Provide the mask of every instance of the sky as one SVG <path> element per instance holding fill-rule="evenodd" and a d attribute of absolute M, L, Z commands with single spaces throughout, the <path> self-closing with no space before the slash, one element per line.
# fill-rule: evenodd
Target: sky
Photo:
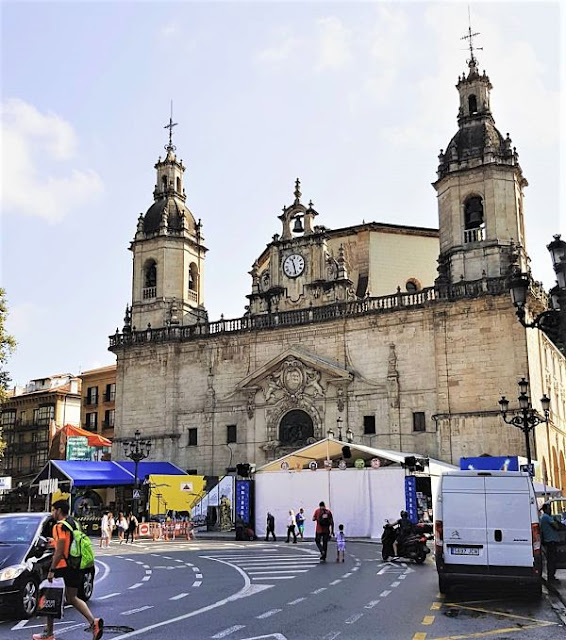
<path fill-rule="evenodd" d="M 467 64 L 468 3 L 393 2 L 75 2 L 2 2 L 1 7 L 1 286 L 6 289 L 9 312 L 7 327 L 19 343 L 7 366 L 14 384 L 61 372 L 77 373 L 115 362 L 108 348 L 108 336 L 123 325 L 124 308 L 131 300 L 132 259 L 128 248 L 135 232 L 138 215 L 152 205 L 156 160 L 163 156 L 172 99 L 177 155 L 184 160 L 187 203 L 196 219 L 202 219 L 207 254 L 204 273 L 205 303 L 210 319 L 241 317 L 251 289 L 250 267 L 281 227 L 276 215 L 293 200 L 294 178 L 301 177 L 303 202 L 312 199 L 322 224 L 332 229 L 371 221 L 429 227 L 438 226 L 436 195 L 431 183 L 436 179 L 437 157 L 457 130 L 458 94 L 454 86 Z M 525 192 L 527 246 L 534 276 L 549 288 L 555 283 L 547 245 L 558 232 L 566 233 L 565 188 L 559 181 L 564 126 L 559 111 L 565 59 L 564 13 L 557 2 L 471 2 L 470 7 L 480 70 L 485 69 L 492 81 L 491 107 L 499 131 L 510 134 L 529 185 Z"/>

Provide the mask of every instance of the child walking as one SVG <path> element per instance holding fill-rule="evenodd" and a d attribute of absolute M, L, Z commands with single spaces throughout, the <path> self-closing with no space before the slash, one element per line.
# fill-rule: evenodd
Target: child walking
<path fill-rule="evenodd" d="M 337 550 L 337 557 L 336 562 L 344 562 L 344 558 L 346 545 L 346 541 L 344 531 L 344 525 L 340 524 L 338 528 L 338 532 L 336 536 Z"/>

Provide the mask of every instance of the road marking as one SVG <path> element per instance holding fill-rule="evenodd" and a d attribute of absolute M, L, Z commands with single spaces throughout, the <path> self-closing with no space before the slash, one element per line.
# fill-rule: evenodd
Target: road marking
<path fill-rule="evenodd" d="M 301 597 L 287 603 L 289 605 L 294 605 L 306 600 L 306 597 Z"/>
<path fill-rule="evenodd" d="M 254 577 L 254 580 L 279 580 L 292 579 L 296 576 L 295 575 L 287 576 L 276 576 L 271 575 L 271 576 L 262 577 L 264 576 Z"/>
<path fill-rule="evenodd" d="M 345 574 L 343 574 L 342 578 L 346 578 L 351 576 L 352 574 L 353 573 L 349 572 Z"/>
<path fill-rule="evenodd" d="M 202 581 L 200 580 L 195 580 L 192 585 L 192 587 L 199 587 L 202 583 Z"/>
<path fill-rule="evenodd" d="M 196 573 L 194 577 L 200 579 L 204 578 L 202 577 L 204 576 L 200 573 Z"/>
<path fill-rule="evenodd" d="M 21 629 L 25 627 L 28 621 L 27 619 L 25 620 L 20 620 L 16 625 L 11 628 L 11 630 L 17 630 Z"/>
<path fill-rule="evenodd" d="M 398 581 L 392 582 L 390 586 L 394 588 L 399 586 L 400 584 L 400 582 Z"/>
<path fill-rule="evenodd" d="M 420 633 L 415 633 L 413 637 L 413 640 L 426 640 L 426 638 L 427 634 L 423 632 L 418 632 Z"/>
<path fill-rule="evenodd" d="M 121 615 L 132 615 L 136 613 L 153 608 L 153 605 L 145 605 L 145 606 L 127 611 L 121 613 Z"/>
<path fill-rule="evenodd" d="M 341 632 L 339 631 L 333 631 L 335 632 L 331 632 L 325 636 L 324 636 L 322 640 L 333 640 L 339 636 Z"/>
<path fill-rule="evenodd" d="M 233 633 L 243 628 L 245 628 L 245 625 L 235 625 L 218 633 L 212 636 L 212 639 L 217 640 Z"/>
<path fill-rule="evenodd" d="M 370 609 L 377 605 L 380 601 L 381 600 L 379 600 L 370 601 L 370 602 L 364 606 L 364 608 L 369 609 Z"/>
<path fill-rule="evenodd" d="M 434 623 L 435 617 L 436 616 L 425 616 L 422 621 L 422 624 L 425 625 L 431 625 Z"/>
<path fill-rule="evenodd" d="M 97 559 L 96 561 L 95 559 L 95 564 L 100 564 L 104 568 L 104 572 L 101 577 L 99 574 L 101 572 L 96 572 L 96 584 L 98 584 L 105 579 L 109 575 L 110 571 L 110 566 L 107 564 Z"/>
<path fill-rule="evenodd" d="M 97 600 L 103 600 L 120 595 L 119 591 L 115 593 L 111 593 L 103 596 L 98 597 Z"/>
<path fill-rule="evenodd" d="M 192 569 L 194 572 L 198 572 L 201 570 L 197 567 L 192 567 Z"/>
<path fill-rule="evenodd" d="M 341 582 L 341 579 L 337 579 L 332 582 L 328 584 L 332 585 L 335 585 Z"/>
<path fill-rule="evenodd" d="M 402 574 L 397 577 L 401 580 L 402 580 L 406 578 L 407 576 L 407 574 Z"/>
<path fill-rule="evenodd" d="M 317 594 L 322 592 L 326 590 L 328 588 L 326 587 L 321 587 L 311 592 L 311 594 Z"/>
<path fill-rule="evenodd" d="M 433 602 L 430 608 L 432 610 L 437 610 L 441 609 L 442 605 L 442 603 L 438 602 Z"/>
<path fill-rule="evenodd" d="M 356 567 L 352 568 L 352 572 L 358 571 L 359 570 L 359 566 L 354 566 Z"/>
<path fill-rule="evenodd" d="M 139 565 L 142 565 L 145 564 L 141 561 L 135 561 L 135 563 Z"/>
<path fill-rule="evenodd" d="M 363 613 L 359 613 L 352 616 L 345 621 L 345 624 L 352 624 L 354 623 L 361 618 L 364 614 Z"/>
<path fill-rule="evenodd" d="M 165 555 L 161 556 L 165 559 L 173 560 L 173 558 L 168 556 L 163 556 Z"/>
<path fill-rule="evenodd" d="M 144 585 L 140 582 L 141 583 L 137 583 L 129 587 L 129 589 L 135 589 L 140 587 Z"/>
<path fill-rule="evenodd" d="M 131 558 L 126 558 L 126 560 L 131 562 L 135 562 L 135 560 Z"/>
<path fill-rule="evenodd" d="M 146 569 L 145 573 L 149 575 L 153 574 L 152 573 L 152 570 L 150 569 Z"/>
<path fill-rule="evenodd" d="M 142 582 L 144 582 L 148 581 L 151 577 L 152 576 L 145 576 L 141 578 Z"/>
<path fill-rule="evenodd" d="M 390 590 L 385 590 L 387 591 L 383 591 L 380 595 L 379 593 L 380 597 L 384 597 L 388 596 L 391 592 Z"/>
<path fill-rule="evenodd" d="M 145 569 L 149 569 L 150 567 L 149 565 L 145 564 L 143 564 L 143 568 Z"/>
<path fill-rule="evenodd" d="M 289 573 L 303 573 L 307 572 L 307 570 L 301 569 L 292 569 L 290 570 L 277 570 L 255 571 L 248 571 L 249 575 L 274 574 Z"/>
<path fill-rule="evenodd" d="M 272 616 L 282 611 L 282 609 L 274 609 L 266 612 L 257 616 L 256 615 L 256 619 L 264 619 Z"/>
<path fill-rule="evenodd" d="M 178 600 L 183 598 L 189 595 L 189 593 L 181 593 L 177 595 L 170 598 L 168 599 L 171 600 Z"/>
<path fill-rule="evenodd" d="M 177 559 L 173 560 L 178 563 L 183 563 L 183 560 Z"/>

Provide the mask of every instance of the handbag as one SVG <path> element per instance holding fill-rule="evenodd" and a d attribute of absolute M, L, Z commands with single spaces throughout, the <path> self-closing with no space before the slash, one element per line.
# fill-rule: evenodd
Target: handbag
<path fill-rule="evenodd" d="M 65 586 L 63 578 L 54 578 L 52 582 L 46 580 L 42 581 L 39 587 L 39 594 L 37 610 L 38 615 L 43 615 L 59 619 L 63 617 L 64 606 Z"/>

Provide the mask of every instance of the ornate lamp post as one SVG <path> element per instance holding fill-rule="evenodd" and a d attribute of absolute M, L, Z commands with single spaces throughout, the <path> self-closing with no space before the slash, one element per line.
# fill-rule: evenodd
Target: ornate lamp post
<path fill-rule="evenodd" d="M 536 328 L 544 330 L 566 356 L 566 243 L 558 233 L 547 247 L 550 252 L 554 270 L 556 274 L 557 284 L 550 292 L 552 308 L 539 314 L 530 322 L 526 322 L 526 306 L 530 280 L 529 274 L 517 271 L 509 280 L 509 287 L 512 301 L 516 309 L 517 316 L 522 325 L 527 328 Z"/>
<path fill-rule="evenodd" d="M 152 443 L 150 439 L 142 440 L 140 431 L 136 429 L 133 440 L 125 441 L 123 443 L 125 452 L 125 456 L 133 461 L 135 465 L 134 481 L 133 510 L 135 516 L 138 516 L 139 487 L 138 476 L 138 468 L 139 462 L 149 457 Z"/>
<path fill-rule="evenodd" d="M 544 394 L 540 401 L 544 413 L 544 417 L 540 416 L 532 407 L 528 393 L 529 382 L 523 377 L 518 384 L 520 393 L 518 397 L 519 405 L 519 414 L 508 419 L 507 415 L 509 408 L 509 402 L 504 395 L 499 401 L 500 408 L 504 422 L 520 428 L 523 432 L 525 436 L 526 450 L 529 468 L 532 462 L 530 443 L 530 433 L 538 424 L 547 422 L 549 417 L 550 399 Z"/>

